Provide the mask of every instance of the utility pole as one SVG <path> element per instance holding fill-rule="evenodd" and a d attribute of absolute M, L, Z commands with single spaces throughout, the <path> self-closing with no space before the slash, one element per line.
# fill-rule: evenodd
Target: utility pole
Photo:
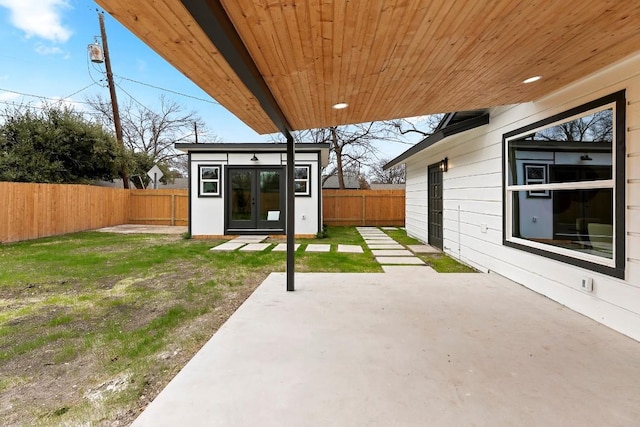
<path fill-rule="evenodd" d="M 114 82 L 109 53 L 103 13 L 98 12 L 98 15 L 102 42 L 107 79 L 109 89 L 113 113 L 113 119 L 115 128 L 116 138 L 119 144 L 124 148 L 123 134 Z M 123 162 L 120 173 L 120 175 L 123 181 L 123 186 L 125 189 L 129 189 L 129 179 L 125 164 Z"/>

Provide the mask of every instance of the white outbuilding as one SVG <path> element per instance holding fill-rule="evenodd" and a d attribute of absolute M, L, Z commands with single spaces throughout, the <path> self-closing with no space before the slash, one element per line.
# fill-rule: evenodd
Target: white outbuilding
<path fill-rule="evenodd" d="M 189 186 L 189 233 L 196 238 L 215 237 L 247 234 L 268 235 L 286 235 L 286 167 L 287 161 L 286 144 L 276 143 L 178 143 L 175 148 L 188 154 Z M 295 144 L 295 234 L 299 237 L 312 237 L 322 229 L 322 206 L 321 171 L 328 164 L 329 144 Z"/>

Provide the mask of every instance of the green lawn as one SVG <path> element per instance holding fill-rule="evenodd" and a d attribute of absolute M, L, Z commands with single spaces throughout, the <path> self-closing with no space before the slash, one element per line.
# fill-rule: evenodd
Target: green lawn
<path fill-rule="evenodd" d="M 166 384 L 266 277 L 271 271 L 285 271 L 286 253 L 268 250 L 260 252 L 213 252 L 208 250 L 224 241 L 185 239 L 175 236 L 118 234 L 86 232 L 0 246 L 0 403 L 0 419 L 8 425 L 89 425 L 118 422 L 126 426 Z M 328 227 L 326 238 L 298 240 L 301 246 L 296 255 L 296 270 L 319 272 L 382 272 L 354 227 Z M 438 271 L 461 271 L 468 268 L 443 255 L 422 257 Z M 363 245 L 364 254 L 345 254 L 336 252 L 338 243 Z M 333 250 L 328 253 L 303 252 L 309 243 L 331 244 Z M 418 243 L 399 230 L 388 233 L 403 244 Z M 282 239 L 271 239 L 271 243 L 279 243 Z"/>
<path fill-rule="evenodd" d="M 175 236 L 132 235 L 86 232 L 0 246 L 0 371 L 4 372 L 0 379 L 0 417 L 4 424 L 39 425 L 81 424 L 120 421 L 126 425 L 151 398 L 167 383 L 270 272 L 285 270 L 286 252 L 212 252 L 208 250 L 223 241 L 186 240 Z M 363 254 L 305 253 L 299 251 L 296 258 L 296 270 L 301 271 L 383 271 L 368 251 Z M 334 229 L 322 243 L 363 243 L 355 229 Z M 315 241 L 303 240 L 304 245 Z"/>

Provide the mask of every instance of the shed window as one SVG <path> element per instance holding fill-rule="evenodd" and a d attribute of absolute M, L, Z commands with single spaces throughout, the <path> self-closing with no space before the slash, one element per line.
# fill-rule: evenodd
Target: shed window
<path fill-rule="evenodd" d="M 310 178 L 311 172 L 311 165 L 295 165 L 294 178 L 295 196 L 311 196 L 311 190 L 310 186 L 311 182 Z"/>
<path fill-rule="evenodd" d="M 220 165 L 199 165 L 199 197 L 219 197 L 221 194 L 221 182 Z"/>
<path fill-rule="evenodd" d="M 505 165 L 505 245 L 514 247 L 622 278 L 624 271 L 624 122 L 625 109 L 624 92 L 619 92 L 504 135 Z"/>

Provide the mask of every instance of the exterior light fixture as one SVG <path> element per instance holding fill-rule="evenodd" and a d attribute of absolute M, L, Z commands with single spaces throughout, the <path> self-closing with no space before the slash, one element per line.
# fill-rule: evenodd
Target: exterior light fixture
<path fill-rule="evenodd" d="M 440 163 L 440 170 L 443 172 L 447 172 L 448 170 L 448 159 L 446 156 Z"/>
<path fill-rule="evenodd" d="M 255 153 L 254 153 L 252 158 L 250 160 L 255 162 L 256 161 L 260 160 L 256 157 Z"/>
<path fill-rule="evenodd" d="M 541 79 L 543 77 L 539 75 L 538 76 L 534 76 L 526 79 L 521 83 L 527 84 L 535 82 Z"/>
<path fill-rule="evenodd" d="M 338 110 L 347 108 L 350 105 L 347 103 L 337 103 L 333 105 L 332 108 Z"/>

